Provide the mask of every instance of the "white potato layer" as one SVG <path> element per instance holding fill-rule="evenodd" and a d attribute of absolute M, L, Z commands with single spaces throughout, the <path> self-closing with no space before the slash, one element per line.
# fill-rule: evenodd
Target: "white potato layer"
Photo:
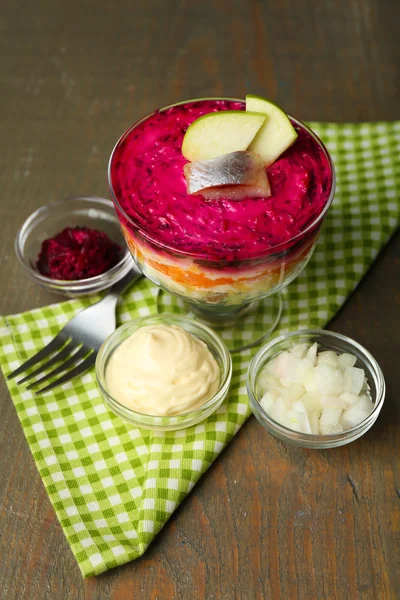
<path fill-rule="evenodd" d="M 348 353 L 340 354 L 330 350 L 318 352 L 318 346 L 316 342 L 310 346 L 306 344 L 297 344 L 287 351 L 283 351 L 266 364 L 259 378 L 259 385 L 264 394 L 260 402 L 264 410 L 277 422 L 293 430 L 303 433 L 329 435 L 341 432 L 355 426 L 368 417 L 374 407 L 369 392 L 369 386 L 363 369 L 354 366 L 357 361 L 356 357 Z"/>

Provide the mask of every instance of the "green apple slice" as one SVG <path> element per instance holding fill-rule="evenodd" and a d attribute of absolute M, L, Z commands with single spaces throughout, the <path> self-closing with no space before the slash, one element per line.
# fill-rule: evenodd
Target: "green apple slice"
<path fill-rule="evenodd" d="M 266 116 L 266 120 L 247 149 L 258 154 L 263 158 L 266 166 L 270 165 L 288 148 L 294 143 L 298 135 L 285 112 L 276 105 L 261 97 L 253 95 L 246 95 L 246 111 L 262 113 Z"/>
<path fill-rule="evenodd" d="M 264 123 L 267 115 L 249 111 L 222 111 L 209 113 L 199 118 L 189 126 L 184 137 L 182 147 L 182 153 L 185 158 L 192 162 L 208 160 L 219 157 L 232 152 L 246 150 Z"/>

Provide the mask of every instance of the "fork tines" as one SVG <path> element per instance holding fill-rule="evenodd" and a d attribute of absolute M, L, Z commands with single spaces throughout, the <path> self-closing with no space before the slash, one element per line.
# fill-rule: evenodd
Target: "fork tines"
<path fill-rule="evenodd" d="M 21 384 L 35 377 L 43 375 L 28 385 L 26 389 L 31 389 L 50 381 L 48 385 L 35 391 L 35 394 L 40 394 L 46 392 L 59 385 L 68 381 L 74 377 L 84 372 L 94 364 L 96 357 L 96 352 L 91 348 L 76 342 L 62 331 L 53 340 L 7 376 L 7 379 L 11 379 L 30 370 L 33 367 L 41 363 L 38 367 L 16 382 Z M 61 362 L 60 365 L 49 371 L 48 368 Z M 60 378 L 50 382 L 52 378 L 61 374 Z"/>

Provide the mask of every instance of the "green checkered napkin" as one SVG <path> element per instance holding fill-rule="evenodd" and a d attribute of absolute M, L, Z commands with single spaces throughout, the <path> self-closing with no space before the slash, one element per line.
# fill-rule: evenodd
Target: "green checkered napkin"
<path fill-rule="evenodd" d="M 141 555 L 175 509 L 250 415 L 245 386 L 246 369 L 255 349 L 233 355 L 233 376 L 229 398 L 216 413 L 197 426 L 174 433 L 149 432 L 131 427 L 112 414 L 103 403 L 95 381 L 94 372 L 90 372 L 47 395 L 38 398 L 9 381 L 9 390 L 34 458 L 58 517 L 84 576 L 91 576 L 136 558 Z M 327 144 L 337 168 L 337 194 L 312 259 L 306 269 L 289 287 L 285 295 L 284 311 L 277 334 L 290 329 L 325 326 L 355 287 L 395 229 L 400 220 L 400 122 L 382 123 L 364 124 L 310 124 Z M 0 318 L 0 360 L 4 373 L 8 373 L 54 337 L 58 331 L 73 315 L 89 304 L 91 300 L 74 300 L 17 315 Z M 121 299 L 118 309 L 118 323 L 156 312 L 156 286 L 142 279 Z"/>

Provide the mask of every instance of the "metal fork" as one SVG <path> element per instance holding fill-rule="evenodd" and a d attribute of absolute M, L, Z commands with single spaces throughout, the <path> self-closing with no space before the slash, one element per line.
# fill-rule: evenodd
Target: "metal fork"
<path fill-rule="evenodd" d="M 7 379 L 11 379 L 23 373 L 39 363 L 43 363 L 16 383 L 21 384 L 34 377 L 42 376 L 26 387 L 29 389 L 45 383 L 55 376 L 62 374 L 59 378 L 36 391 L 35 395 L 44 393 L 63 383 L 83 373 L 94 365 L 97 353 L 102 343 L 116 329 L 116 318 L 115 309 L 118 298 L 125 288 L 137 280 L 143 275 L 132 267 L 125 277 L 112 286 L 106 295 L 99 301 L 83 310 L 70 320 L 52 341 L 7 376 Z M 48 372 L 49 367 L 61 362 L 61 364 Z"/>

